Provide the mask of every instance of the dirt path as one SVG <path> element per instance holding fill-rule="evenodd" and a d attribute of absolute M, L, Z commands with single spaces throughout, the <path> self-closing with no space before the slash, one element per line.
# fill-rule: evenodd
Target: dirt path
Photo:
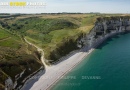
<path fill-rule="evenodd" d="M 26 38 L 24 38 L 25 42 L 29 44 L 30 45 L 34 46 L 36 49 L 37 47 L 37 51 L 41 53 L 41 60 L 43 64 L 45 67 L 46 69 L 48 67 L 46 63 L 45 64 L 44 52 L 42 49 L 28 41 Z"/>

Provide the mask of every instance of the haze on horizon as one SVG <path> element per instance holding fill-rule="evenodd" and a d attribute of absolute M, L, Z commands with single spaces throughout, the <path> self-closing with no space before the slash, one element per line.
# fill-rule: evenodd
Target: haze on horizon
<path fill-rule="evenodd" d="M 46 6 L 42 8 L 35 9 L 29 8 L 31 9 L 26 8 L 22 9 L 14 8 L 13 9 L 9 8 L 8 9 L 0 8 L 0 13 L 50 13 L 67 12 L 76 12 L 87 13 L 92 12 L 109 13 L 130 13 L 130 9 L 129 9 L 130 7 L 129 2 L 130 4 L 130 0 L 27 0 L 29 1 L 23 0 L 0 0 L 0 2 L 3 2 L 18 1 L 35 2 L 45 2 L 47 5 Z"/>

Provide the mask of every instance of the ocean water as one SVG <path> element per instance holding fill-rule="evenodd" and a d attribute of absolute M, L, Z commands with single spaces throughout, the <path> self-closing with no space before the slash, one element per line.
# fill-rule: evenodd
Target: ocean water
<path fill-rule="evenodd" d="M 130 33 L 126 33 L 128 34 L 120 34 L 108 39 L 108 40 L 104 42 L 89 55 L 78 65 L 72 70 L 67 74 L 59 81 L 52 87 L 52 90 L 130 90 Z"/>

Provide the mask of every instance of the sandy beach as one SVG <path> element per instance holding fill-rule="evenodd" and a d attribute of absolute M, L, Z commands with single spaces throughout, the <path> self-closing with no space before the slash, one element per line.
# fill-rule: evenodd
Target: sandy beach
<path fill-rule="evenodd" d="M 77 52 L 70 57 L 68 57 L 61 62 L 55 65 L 53 65 L 49 67 L 47 67 L 44 73 L 40 72 L 41 73 L 37 74 L 33 77 L 31 78 L 33 79 L 28 80 L 21 90 L 49 90 L 57 81 L 61 79 L 61 77 L 65 75 L 66 74 L 78 64 L 90 53 L 95 49 L 91 49 L 87 52 Z"/>

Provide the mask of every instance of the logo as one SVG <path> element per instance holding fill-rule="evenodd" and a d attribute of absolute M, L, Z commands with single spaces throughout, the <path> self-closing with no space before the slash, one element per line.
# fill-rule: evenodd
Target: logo
<path fill-rule="evenodd" d="M 22 2 L 0 2 L 0 7 L 6 8 L 7 7 L 9 8 L 14 7 L 16 8 L 19 7 L 29 8 L 27 7 L 31 8 L 44 7 L 46 6 L 46 3 L 44 2 L 24 2 L 20 1 Z"/>

